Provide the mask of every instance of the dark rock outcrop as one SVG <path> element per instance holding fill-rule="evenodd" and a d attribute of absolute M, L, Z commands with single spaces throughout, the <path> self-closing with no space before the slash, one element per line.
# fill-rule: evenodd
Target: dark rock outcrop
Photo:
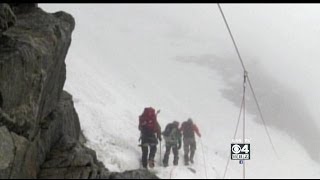
<path fill-rule="evenodd" d="M 159 179 L 158 177 L 151 173 L 147 170 L 135 170 L 131 171 L 127 171 L 122 173 L 111 173 L 111 176 L 110 174 L 109 179 L 133 179 L 131 178 L 138 179 Z"/>
<path fill-rule="evenodd" d="M 16 20 L 16 18 L 12 10 L 9 5 L 4 3 L 0 3 L 0 33 L 7 30 L 9 28 L 15 24 Z"/>
<path fill-rule="evenodd" d="M 0 49 L 0 152 L 0 178 L 19 178 L 56 177 L 57 174 L 50 175 L 48 169 L 52 170 L 61 168 L 59 163 L 51 163 L 61 161 L 71 161 L 65 164 L 66 172 L 60 172 L 58 176 L 71 177 L 68 169 L 76 167 L 79 171 L 72 170 L 73 174 L 82 174 L 82 169 L 89 173 L 91 178 L 107 177 L 108 171 L 97 159 L 94 151 L 90 150 L 78 142 L 80 134 L 80 123 L 72 101 L 72 96 L 63 90 L 66 77 L 66 71 L 65 58 L 71 42 L 71 36 L 75 23 L 71 15 L 61 12 L 50 14 L 43 11 L 35 5 L 20 4 L 1 4 L 2 9 L 1 14 L 5 14 L 1 20 L 5 25 L 2 29 Z"/>
<path fill-rule="evenodd" d="M 42 144 L 46 143 L 46 147 L 42 147 L 45 152 L 47 147 L 54 144 L 47 153 L 46 160 L 41 166 L 41 170 L 38 177 L 43 178 L 107 178 L 109 174 L 102 163 L 98 161 L 94 151 L 86 147 L 79 142 L 80 132 L 80 126 L 77 114 L 74 108 L 71 95 L 66 92 L 64 92 L 59 103 L 57 110 L 52 113 L 49 121 L 44 121 L 49 124 L 42 124 L 43 131 L 49 136 L 51 135 L 51 142 L 46 141 L 44 138 Z"/>
<path fill-rule="evenodd" d="M 10 130 L 31 140 L 36 136 L 39 130 L 38 126 L 39 122 L 47 117 L 56 107 L 60 98 L 66 77 L 66 69 L 64 60 L 71 42 L 71 35 L 75 24 L 73 19 L 70 15 L 63 13 L 47 14 L 38 8 L 34 8 L 26 13 L 17 15 L 16 25 L 3 32 L 1 39 L 0 52 L 0 83 L 0 91 L 2 95 L 2 110 L 14 121 L 18 120 L 20 122 L 13 125 L 17 125 L 10 127 Z"/>
<path fill-rule="evenodd" d="M 84 146 L 84 140 L 81 130 L 79 119 L 73 104 L 72 96 L 63 90 L 66 77 L 66 69 L 65 60 L 71 41 L 72 32 L 75 26 L 75 22 L 72 16 L 63 12 L 49 14 L 38 8 L 36 4 L 0 4 L 0 131 L 0 179 L 9 178 L 126 178 L 144 178 L 155 177 L 147 172 L 133 171 L 122 173 L 110 173 L 98 159 L 94 151 Z"/>

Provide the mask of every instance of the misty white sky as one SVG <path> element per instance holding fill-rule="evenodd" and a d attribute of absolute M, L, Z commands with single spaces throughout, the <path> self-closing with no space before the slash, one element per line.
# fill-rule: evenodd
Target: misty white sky
<path fill-rule="evenodd" d="M 258 61 L 274 76 L 281 82 L 286 84 L 297 91 L 306 99 L 308 107 L 315 117 L 319 117 L 318 105 L 320 98 L 320 91 L 319 74 L 320 64 L 318 60 L 320 56 L 320 25 L 319 21 L 320 13 L 320 4 L 221 4 L 245 62 L 252 61 Z M 204 52 L 223 52 L 227 56 L 234 58 L 235 63 L 237 63 L 236 55 L 216 4 L 94 4 L 90 5 L 84 4 L 43 4 L 39 5 L 50 11 L 64 10 L 72 14 L 76 19 L 77 24 L 74 36 L 74 42 L 72 46 L 86 47 L 79 41 L 99 43 L 99 48 L 109 45 L 110 41 L 108 34 L 108 28 L 117 28 L 121 31 L 132 31 L 132 36 L 127 39 L 137 41 L 137 46 L 145 46 L 145 44 L 139 44 L 139 37 L 154 39 L 165 37 L 174 45 L 180 47 L 174 49 L 177 55 L 181 55 L 181 48 L 195 47 L 201 44 L 194 52 L 200 54 Z M 139 28 L 150 31 L 148 35 L 139 34 Z M 254 76 L 254 69 L 249 69 L 250 74 Z"/>
<path fill-rule="evenodd" d="M 127 68 L 130 72 L 129 59 L 136 59 L 135 63 L 139 63 L 139 59 L 148 58 L 155 63 L 155 72 L 157 72 L 157 57 L 194 56 L 200 56 L 206 54 L 212 54 L 231 60 L 241 68 L 232 43 L 220 13 L 216 4 L 89 4 L 40 4 L 41 7 L 50 12 L 62 10 L 74 15 L 76 22 L 76 28 L 74 33 L 68 61 L 78 61 L 74 56 L 97 62 L 109 62 L 109 67 L 97 67 L 101 70 L 117 72 L 117 68 Z M 276 80 L 303 98 L 306 108 L 315 121 L 320 117 L 320 112 L 318 108 L 320 100 L 320 71 L 319 52 L 320 42 L 320 4 L 221 4 L 238 45 L 245 64 L 249 64 L 248 69 L 250 77 L 259 75 L 259 70 L 255 69 L 255 64 L 259 64 Z M 267 87 L 259 87 L 264 88 L 266 92 L 274 88 L 269 83 Z M 118 59 L 118 61 L 108 61 L 108 59 Z M 320 128 L 320 122 L 316 121 L 318 125 Z"/>

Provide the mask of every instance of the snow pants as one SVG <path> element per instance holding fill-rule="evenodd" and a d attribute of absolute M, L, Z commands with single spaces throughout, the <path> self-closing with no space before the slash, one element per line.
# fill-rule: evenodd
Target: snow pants
<path fill-rule="evenodd" d="M 146 169 L 149 161 L 149 164 L 153 164 L 154 166 L 154 160 L 157 149 L 157 145 L 158 143 L 157 138 L 154 136 L 150 137 L 142 137 L 142 142 L 141 146 L 142 152 L 142 166 Z"/>
<path fill-rule="evenodd" d="M 196 147 L 196 143 L 195 138 L 185 138 L 183 139 L 184 145 L 184 160 L 186 165 L 188 165 L 190 160 L 193 163 Z M 189 155 L 190 152 L 190 157 Z"/>
<path fill-rule="evenodd" d="M 174 157 L 173 163 L 174 165 L 178 165 L 179 156 L 178 151 L 178 145 L 176 144 L 172 144 L 166 143 L 166 150 L 163 161 L 163 164 L 165 167 L 168 166 L 169 157 L 171 150 L 172 149 Z"/>

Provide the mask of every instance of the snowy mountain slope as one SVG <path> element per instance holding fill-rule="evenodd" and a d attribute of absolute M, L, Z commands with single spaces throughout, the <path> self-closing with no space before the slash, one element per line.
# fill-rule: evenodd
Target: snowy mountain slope
<path fill-rule="evenodd" d="M 76 108 L 79 114 L 83 131 L 88 140 L 88 146 L 96 150 L 99 158 L 110 170 L 119 171 L 139 168 L 141 152 L 138 146 L 139 131 L 137 129 L 138 117 L 145 106 L 152 106 L 161 110 L 159 121 L 162 127 L 173 120 L 184 121 L 189 117 L 193 117 L 203 135 L 203 148 L 198 138 L 198 147 L 195 168 L 197 173 L 193 174 L 183 166 L 183 150 L 180 151 L 180 166 L 174 169 L 171 167 L 164 169 L 158 166 L 154 169 L 161 178 L 205 178 L 203 157 L 205 159 L 209 178 L 222 178 L 226 162 L 230 152 L 230 145 L 240 107 L 224 97 L 220 91 L 230 85 L 225 83 L 221 74 L 217 71 L 190 63 L 184 63 L 176 59 L 180 56 L 200 56 L 204 54 L 214 54 L 231 57 L 229 50 L 225 50 L 227 46 L 219 36 L 215 38 L 218 42 L 202 41 L 206 36 L 194 36 L 206 28 L 200 28 L 191 29 L 186 25 L 174 18 L 170 19 L 170 15 L 175 8 L 182 10 L 186 14 L 192 9 L 198 15 L 201 9 L 184 6 L 167 8 L 167 15 L 163 15 L 157 11 L 143 6 L 128 6 L 106 5 L 102 7 L 79 5 L 41 5 L 49 11 L 64 10 L 74 15 L 77 21 L 77 26 L 68 58 L 67 65 L 68 71 L 66 89 L 74 95 Z M 248 114 L 247 131 L 247 137 L 251 139 L 252 149 L 252 159 L 247 162 L 247 178 L 303 178 L 320 178 L 319 165 L 311 160 L 309 156 L 300 144 L 283 132 L 275 129 L 269 129 L 281 159 L 279 160 L 274 156 L 263 127 L 252 119 L 257 117 L 253 114 Z M 226 178 L 240 178 L 242 174 L 241 165 L 236 161 L 232 161 Z M 235 76 L 242 76 L 239 64 L 239 71 L 235 71 Z M 170 29 L 180 30 L 178 35 Z M 94 18 L 96 22 L 92 24 L 89 18 Z M 159 161 L 159 149 L 155 160 Z M 239 92 L 243 88 L 239 82 Z M 150 17 L 144 17 L 148 12 Z M 242 96 L 239 96 L 239 105 Z M 162 147 L 162 156 L 165 148 Z"/>

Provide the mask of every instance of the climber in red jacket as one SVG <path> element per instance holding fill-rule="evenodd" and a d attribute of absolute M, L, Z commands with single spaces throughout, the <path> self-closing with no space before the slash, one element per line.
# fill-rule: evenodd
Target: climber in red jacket
<path fill-rule="evenodd" d="M 183 135 L 184 151 L 184 155 L 185 165 L 189 165 L 189 160 L 193 165 L 194 161 L 194 156 L 196 148 L 195 132 L 200 139 L 201 137 L 201 135 L 198 128 L 191 118 L 190 117 L 187 121 L 183 122 L 181 127 L 180 130 L 181 131 Z M 190 151 L 190 155 L 189 157 L 189 153 Z"/>

